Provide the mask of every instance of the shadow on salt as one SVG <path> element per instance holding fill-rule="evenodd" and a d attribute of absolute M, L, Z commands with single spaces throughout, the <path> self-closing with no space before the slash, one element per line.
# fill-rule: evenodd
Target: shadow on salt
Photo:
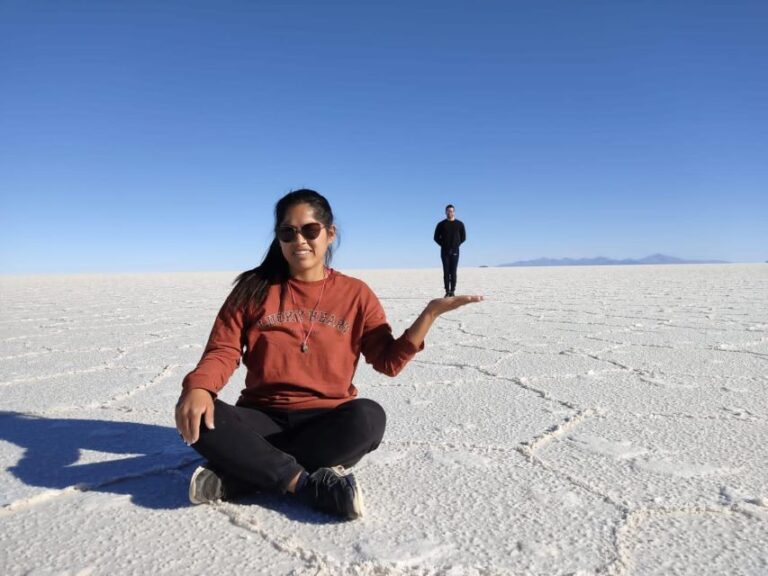
<path fill-rule="evenodd" d="M 185 489 L 181 488 L 177 470 L 200 459 L 193 450 L 184 445 L 175 429 L 154 425 L 98 420 L 47 418 L 12 412 L 0 412 L 0 440 L 15 444 L 24 449 L 24 455 L 9 471 L 27 485 L 52 489 L 63 489 L 74 486 L 83 491 L 94 491 L 130 495 L 134 504 L 153 509 L 174 509 L 188 506 Z"/>

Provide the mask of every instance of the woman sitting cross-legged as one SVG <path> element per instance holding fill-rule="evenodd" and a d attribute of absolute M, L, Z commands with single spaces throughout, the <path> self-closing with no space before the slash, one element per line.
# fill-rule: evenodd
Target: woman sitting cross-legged
<path fill-rule="evenodd" d="M 290 494 L 311 507 L 351 520 L 363 514 L 362 491 L 353 474 L 346 471 L 366 454 L 376 449 L 385 433 L 386 416 L 381 406 L 372 400 L 358 398 L 352 379 L 361 354 L 377 371 L 395 377 L 423 346 L 425 337 L 437 316 L 483 298 L 479 296 L 460 296 L 431 300 L 413 324 L 398 338 L 394 338 L 378 298 L 365 283 L 329 268 L 336 231 L 330 206 L 324 196 L 306 188 L 286 194 L 275 206 L 275 237 L 261 265 L 240 275 L 216 318 L 206 347 L 197 367 L 184 378 L 183 390 L 176 407 L 176 425 L 183 439 L 208 461 L 192 475 L 188 494 L 193 504 L 233 498 L 257 491 Z M 216 398 L 242 360 L 247 366 L 246 386 L 234 407 Z"/>

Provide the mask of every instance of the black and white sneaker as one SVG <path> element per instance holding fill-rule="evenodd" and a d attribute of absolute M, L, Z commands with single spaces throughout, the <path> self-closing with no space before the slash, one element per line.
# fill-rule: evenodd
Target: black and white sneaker
<path fill-rule="evenodd" d="M 332 468 L 320 468 L 307 477 L 304 485 L 296 494 L 301 501 L 314 508 L 336 516 L 351 520 L 361 517 L 364 513 L 363 494 L 353 474 L 344 474 L 342 466 Z"/>
<path fill-rule="evenodd" d="M 223 485 L 221 478 L 211 469 L 200 465 L 193 473 L 190 481 L 189 490 L 189 499 L 192 504 L 201 504 L 208 503 L 223 499 L 225 497 Z"/>

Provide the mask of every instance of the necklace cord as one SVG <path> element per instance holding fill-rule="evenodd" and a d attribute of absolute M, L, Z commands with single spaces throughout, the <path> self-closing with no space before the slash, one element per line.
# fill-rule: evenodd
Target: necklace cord
<path fill-rule="evenodd" d="M 301 323 L 302 330 L 305 334 L 304 338 L 301 344 L 300 348 L 303 353 L 308 351 L 308 340 L 314 328 L 314 317 L 317 309 L 321 302 L 324 292 L 326 282 L 330 274 L 325 274 L 318 299 L 310 314 L 309 324 L 309 328 L 307 331 L 304 327 L 303 317 Z M 291 289 L 290 278 L 287 283 L 288 288 L 294 308 L 294 309 L 298 309 L 292 288 Z"/>

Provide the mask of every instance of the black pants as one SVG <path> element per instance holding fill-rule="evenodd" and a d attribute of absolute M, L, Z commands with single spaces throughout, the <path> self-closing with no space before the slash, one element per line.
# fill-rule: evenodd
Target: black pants
<path fill-rule="evenodd" d="M 209 465 L 221 476 L 228 496 L 236 496 L 259 490 L 283 494 L 293 478 L 303 470 L 311 472 L 319 468 L 339 465 L 350 467 L 355 464 L 366 454 L 377 448 L 384 434 L 386 417 L 383 407 L 370 399 L 355 399 L 331 409 L 320 409 L 293 411 L 266 411 L 240 406 L 232 406 L 216 399 L 214 413 L 214 430 L 210 430 L 201 422 L 200 438 L 192 447 L 209 461 Z"/>
<path fill-rule="evenodd" d="M 457 275 L 457 270 L 459 258 L 459 248 L 454 249 L 441 249 L 441 257 L 443 269 L 443 275 L 445 291 L 453 293 L 456 289 Z"/>

